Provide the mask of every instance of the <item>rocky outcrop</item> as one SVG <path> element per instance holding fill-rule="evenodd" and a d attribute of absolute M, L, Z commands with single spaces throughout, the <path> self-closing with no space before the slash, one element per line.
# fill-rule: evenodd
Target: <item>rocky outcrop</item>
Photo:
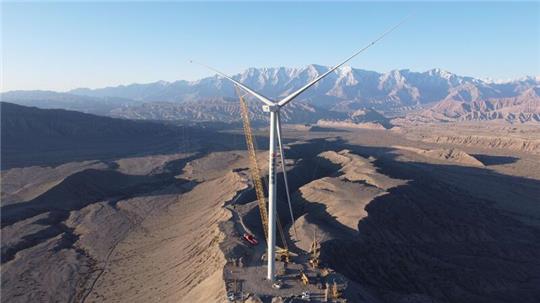
<path fill-rule="evenodd" d="M 473 166 L 482 167 L 485 165 L 473 156 L 468 154 L 461 150 L 453 148 L 445 149 L 423 149 L 411 147 L 401 146 L 392 146 L 399 149 L 410 151 L 415 153 L 421 155 L 434 159 L 443 160 L 455 163 Z"/>
<path fill-rule="evenodd" d="M 540 140 L 513 138 L 509 138 L 490 136 L 479 136 L 471 135 L 467 136 L 453 135 L 440 135 L 442 136 L 426 137 L 421 141 L 432 143 L 454 145 L 471 146 L 489 149 L 504 149 L 535 154 L 540 154 Z"/>
<path fill-rule="evenodd" d="M 491 98 L 468 100 L 463 98 L 458 95 L 453 95 L 422 111 L 409 114 L 403 119 L 396 119 L 396 123 L 406 124 L 409 123 L 424 123 L 445 122 L 468 121 L 485 121 L 504 122 L 512 124 L 535 124 L 540 123 L 540 87 L 537 87 L 529 89 L 514 97 L 500 98 Z"/>
<path fill-rule="evenodd" d="M 534 285 L 540 278 L 540 264 L 536 257 L 540 252 L 540 228 L 530 225 L 531 220 L 538 222 L 537 212 L 530 212 L 525 207 L 534 201 L 527 191 L 519 190 L 521 186 L 533 186 L 540 195 L 538 181 L 494 175 L 474 166 L 469 167 L 434 165 L 362 158 L 346 151 L 337 153 L 330 151 L 320 155 L 342 166 L 339 175 L 313 181 L 300 188 L 297 198 L 306 203 L 306 213 L 297 220 L 298 246 L 306 251 L 315 236 L 322 242 L 322 260 L 352 280 L 374 291 L 381 302 L 509 302 L 513 301 L 534 302 L 540 298 L 540 293 Z M 450 161 L 462 154 L 458 151 L 440 151 L 419 150 L 420 154 L 445 158 Z M 504 197 L 488 195 L 494 184 L 509 189 Z M 506 198 L 516 202 L 505 205 Z"/>

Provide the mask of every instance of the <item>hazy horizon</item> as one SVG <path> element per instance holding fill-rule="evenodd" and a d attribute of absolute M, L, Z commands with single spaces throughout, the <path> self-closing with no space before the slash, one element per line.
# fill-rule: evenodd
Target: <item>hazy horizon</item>
<path fill-rule="evenodd" d="M 540 76 L 540 3 L 534 2 L 508 3 L 504 2 L 446 3 L 425 2 L 373 3 L 369 2 L 317 3 L 253 3 L 241 2 L 181 3 L 2 3 L 2 92 L 17 90 L 42 90 L 65 91 L 81 87 L 94 88 L 152 82 L 184 80 L 195 81 L 215 74 L 188 61 L 192 59 L 213 65 L 229 74 L 237 74 L 251 67 L 301 67 L 311 64 L 331 66 L 369 42 L 382 32 L 409 14 L 414 14 L 402 27 L 350 63 L 350 67 L 383 73 L 393 70 L 408 69 L 419 72 L 439 68 L 463 76 L 500 81 Z"/>
<path fill-rule="evenodd" d="M 180 81 L 196 82 L 211 77 L 220 76 L 214 73 L 197 79 L 173 79 L 169 80 L 157 79 L 153 81 L 143 82 L 134 82 L 126 83 L 122 82 L 99 86 L 80 86 L 57 90 L 53 89 L 24 89 L 4 90 L 0 90 L 0 93 L 15 91 L 42 91 L 67 92 L 78 89 L 100 89 L 110 87 L 114 87 L 134 85 L 141 85 L 161 82 L 172 83 Z M 426 70 L 415 70 L 408 68 L 399 68 L 385 71 L 369 70 L 358 67 L 348 65 L 344 65 L 342 68 L 350 67 L 354 69 L 364 70 L 370 72 L 376 72 L 382 74 L 389 73 L 397 70 L 402 71 L 406 70 L 417 73 L 424 73 L 434 69 L 438 69 L 449 72 L 458 76 L 465 77 L 470 77 L 490 83 L 504 83 L 522 80 L 529 78 L 533 78 L 540 81 L 540 75 L 524 75 L 520 77 L 505 79 L 478 78 L 468 75 L 457 74 L 449 70 L 443 69 L 438 67 L 434 67 Z M 261 66 L 249 67 L 241 71 L 229 73 L 232 76 L 236 76 L 241 74 L 252 68 L 259 69 L 289 68 L 296 69 L 304 68 L 310 65 L 316 65 L 328 67 L 330 66 L 313 63 L 302 66 Z"/>

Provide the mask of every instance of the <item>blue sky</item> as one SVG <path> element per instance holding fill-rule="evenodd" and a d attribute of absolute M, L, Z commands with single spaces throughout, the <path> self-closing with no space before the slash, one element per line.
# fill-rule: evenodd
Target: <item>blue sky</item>
<path fill-rule="evenodd" d="M 314 63 L 331 66 L 372 40 L 380 33 L 413 12 L 413 17 L 399 29 L 350 63 L 353 67 L 384 72 L 394 69 L 408 69 L 422 71 L 437 67 L 459 74 L 485 78 L 502 79 L 516 78 L 528 75 L 540 75 L 540 2 L 269 2 L 151 3 L 131 2 L 109 3 L 20 3 L 2 2 L 2 91 L 21 89 L 39 89 L 64 90 L 79 87 L 98 87 L 163 80 L 172 81 L 180 79 L 192 80 L 211 75 L 209 71 L 187 62 L 192 59 L 213 65 L 230 74 L 238 73 L 248 67 L 301 66 Z"/>

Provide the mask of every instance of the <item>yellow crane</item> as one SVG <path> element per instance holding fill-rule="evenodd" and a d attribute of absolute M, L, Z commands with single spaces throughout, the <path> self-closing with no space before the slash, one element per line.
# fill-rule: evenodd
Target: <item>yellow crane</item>
<path fill-rule="evenodd" d="M 320 259 L 319 260 L 320 254 L 320 244 L 317 238 L 316 230 L 314 230 L 314 236 L 313 241 L 311 245 L 310 253 L 311 255 L 309 261 L 310 264 L 314 269 L 319 267 Z"/>
<path fill-rule="evenodd" d="M 243 95 L 241 93 L 236 86 L 235 86 L 240 102 L 241 115 L 243 123 L 243 128 L 247 145 L 248 156 L 250 164 L 250 172 L 255 189 L 258 202 L 259 210 L 265 237 L 266 238 L 268 234 L 268 219 L 266 203 L 266 199 L 264 195 L 264 190 L 260 175 L 260 171 L 257 160 L 256 152 L 251 126 L 248 107 Z M 278 216 L 277 219 L 277 225 L 284 248 L 278 248 L 276 251 L 276 258 L 282 261 L 289 262 L 290 255 L 283 229 Z"/>
<path fill-rule="evenodd" d="M 300 279 L 304 285 L 308 285 L 310 284 L 310 280 L 308 276 L 304 273 L 306 272 L 301 271 L 300 275 Z"/>

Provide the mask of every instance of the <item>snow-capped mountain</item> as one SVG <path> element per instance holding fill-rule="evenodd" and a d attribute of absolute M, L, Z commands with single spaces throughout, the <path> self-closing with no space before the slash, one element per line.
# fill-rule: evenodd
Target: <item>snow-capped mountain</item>
<path fill-rule="evenodd" d="M 540 88 L 540 78 L 530 77 L 504 82 L 485 81 L 471 77 L 462 76 L 436 68 L 421 73 L 406 69 L 380 73 L 346 66 L 338 69 L 298 97 L 288 108 L 283 119 L 297 123 L 311 123 L 320 119 L 335 122 L 340 120 L 357 121 L 352 115 L 360 110 L 375 111 L 393 116 L 413 112 L 417 116 L 409 115 L 412 120 L 444 121 L 501 119 L 509 122 L 536 121 L 540 114 L 538 107 L 532 106 L 533 110 L 523 114 L 518 105 L 504 111 L 499 110 L 511 103 L 515 105 L 526 104 L 537 95 L 529 92 Z M 213 76 L 194 81 L 181 80 L 173 82 L 159 81 L 154 83 L 125 85 L 96 89 L 78 88 L 65 93 L 38 91 L 15 91 L 1 94 L 2 101 L 49 108 L 65 108 L 126 118 L 168 120 L 228 121 L 239 121 L 236 91 L 229 81 L 218 76 Z M 272 99 L 279 99 L 294 91 L 328 70 L 326 66 L 311 65 L 301 68 L 250 68 L 232 77 Z M 259 103 L 250 103 L 253 120 L 263 121 L 267 118 L 261 113 Z M 492 107 L 496 107 L 499 112 L 493 112 Z M 459 120 L 454 112 L 459 112 Z"/>
<path fill-rule="evenodd" d="M 439 69 L 434 69 L 423 72 L 416 72 L 405 69 L 382 73 L 357 69 L 346 66 L 337 70 L 300 96 L 300 99 L 324 108 L 331 108 L 341 101 L 353 101 L 365 107 L 373 107 L 383 110 L 391 108 L 413 107 L 446 99 L 450 96 L 468 102 L 490 98 L 500 98 L 515 97 L 527 89 L 540 83 L 537 79 L 532 78 L 502 83 L 487 82 L 470 77 L 461 76 Z M 76 89 L 68 92 L 72 94 L 96 97 L 116 97 L 148 102 L 160 101 L 173 102 L 183 102 L 215 97 L 235 97 L 235 91 L 230 82 L 218 76 L 214 76 L 196 81 L 182 81 L 168 82 L 162 81 L 146 84 L 136 84 L 98 89 Z M 302 68 L 250 68 L 239 74 L 233 76 L 233 78 L 261 92 L 268 97 L 278 99 L 297 89 L 327 70 L 328 66 L 310 65 Z"/>

